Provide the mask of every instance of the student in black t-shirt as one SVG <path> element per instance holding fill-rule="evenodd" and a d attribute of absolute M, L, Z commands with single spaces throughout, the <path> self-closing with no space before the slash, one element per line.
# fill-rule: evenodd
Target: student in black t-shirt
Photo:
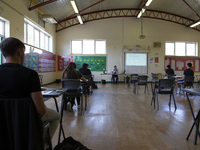
<path fill-rule="evenodd" d="M 25 47 L 23 43 L 19 40 L 11 37 L 4 40 L 0 43 L 0 48 L 2 53 L 6 60 L 5 64 L 0 65 L 0 96 L 4 97 L 13 98 L 24 98 L 31 97 L 36 108 L 37 113 L 41 116 L 41 120 L 44 122 L 50 122 L 50 135 L 52 139 L 54 133 L 55 132 L 60 120 L 60 114 L 55 111 L 46 107 L 44 103 L 43 98 L 41 92 L 41 87 L 39 79 L 38 74 L 37 72 L 33 70 L 23 66 L 25 54 Z"/>
<path fill-rule="evenodd" d="M 87 82 L 85 78 L 82 76 L 80 72 L 76 70 L 76 64 L 74 62 L 70 62 L 66 69 L 64 71 L 62 77 L 62 79 L 80 79 L 84 82 Z M 75 98 L 72 98 L 69 100 L 71 104 L 71 110 L 74 105 L 75 103 Z M 79 109 L 80 107 L 80 97 L 76 97 L 78 106 Z M 73 92 L 77 92 L 75 91 L 70 91 Z"/>
<path fill-rule="evenodd" d="M 171 67 L 170 65 L 167 65 L 168 70 L 167 68 L 165 72 L 166 72 L 166 75 L 174 75 L 174 71 Z"/>
<path fill-rule="evenodd" d="M 192 68 L 192 63 L 187 63 L 187 68 L 188 69 L 184 70 L 183 74 L 183 78 L 182 79 L 177 81 L 177 86 L 180 87 L 179 83 L 180 84 L 183 84 L 184 82 L 185 75 L 186 76 L 194 76 L 194 71 L 190 68 Z"/>
<path fill-rule="evenodd" d="M 86 63 L 84 63 L 82 67 L 82 68 L 79 69 L 79 72 L 83 75 L 90 75 L 92 78 L 92 74 L 90 69 L 88 69 L 88 64 Z"/>

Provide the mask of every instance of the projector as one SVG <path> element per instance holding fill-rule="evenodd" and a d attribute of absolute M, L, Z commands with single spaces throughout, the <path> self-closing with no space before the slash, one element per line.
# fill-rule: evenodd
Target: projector
<path fill-rule="evenodd" d="M 140 35 L 139 37 L 140 39 L 144 39 L 145 37 L 145 35 Z"/>

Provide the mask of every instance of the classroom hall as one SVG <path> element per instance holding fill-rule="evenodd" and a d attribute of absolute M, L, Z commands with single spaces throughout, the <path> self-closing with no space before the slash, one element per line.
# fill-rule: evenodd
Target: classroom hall
<path fill-rule="evenodd" d="M 192 62 L 195 75 L 195 81 L 194 87 L 198 87 L 198 79 L 196 75 L 200 75 L 200 51 L 198 44 L 200 37 L 200 29 L 198 24 L 192 28 L 199 20 L 200 8 L 200 0 L 181 0 L 177 1 L 171 0 L 153 0 L 147 7 L 148 0 L 126 0 L 122 1 L 112 0 L 102 0 L 86 1 L 74 0 L 78 8 L 78 12 L 75 12 L 69 0 L 0 0 L 0 35 L 1 41 L 8 37 L 14 37 L 19 39 L 25 44 L 26 48 L 25 66 L 37 71 L 41 78 L 41 83 L 43 87 L 50 88 L 62 88 L 61 80 L 63 71 L 70 62 L 76 62 L 78 69 L 84 62 L 88 63 L 93 75 L 93 79 L 97 83 L 98 89 L 94 89 L 92 94 L 87 96 L 88 102 L 87 108 L 81 115 L 78 108 L 74 107 L 73 110 L 67 109 L 63 114 L 63 127 L 66 137 L 71 136 L 89 148 L 95 150 L 122 150 L 135 149 L 142 150 L 153 149 L 180 150 L 199 149 L 199 137 L 195 146 L 194 141 L 194 130 L 187 142 L 186 138 L 193 122 L 193 118 L 187 100 L 187 96 L 183 94 L 174 93 L 177 109 L 175 110 L 173 101 L 170 108 L 168 105 L 169 95 L 158 95 L 160 109 L 154 108 L 152 101 L 152 93 L 150 80 L 152 79 L 152 73 L 157 74 L 165 74 L 166 65 L 170 64 L 174 70 L 177 76 L 182 76 L 188 62 Z M 148 86 L 149 94 L 145 93 L 143 85 L 138 89 L 139 94 L 134 93 L 134 87 L 133 83 L 128 84 L 127 75 L 134 73 L 148 76 Z M 120 74 L 118 84 L 111 84 L 111 75 L 114 65 L 116 65 Z M 199 109 L 199 97 L 194 95 L 189 97 L 192 102 L 192 106 L 196 115 Z M 56 110 L 54 99 L 52 98 L 44 102 L 49 107 Z M 53 147 L 57 146 L 59 126 L 52 140 Z M 57 100 L 58 107 L 61 108 L 61 95 Z M 4 63 L 5 59 L 1 55 L 0 64 Z M 81 16 L 83 24 L 77 17 Z M 107 83 L 102 85 L 102 79 Z M 144 58 L 139 54 L 145 54 Z M 131 64 L 140 64 L 137 66 Z M 91 50 L 89 53 L 87 49 Z"/>

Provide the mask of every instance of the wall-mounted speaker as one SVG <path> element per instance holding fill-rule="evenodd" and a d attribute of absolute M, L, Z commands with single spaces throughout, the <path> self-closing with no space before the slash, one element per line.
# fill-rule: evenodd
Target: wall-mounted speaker
<path fill-rule="evenodd" d="M 153 48 L 154 47 L 158 48 L 161 47 L 161 42 L 154 42 L 153 44 Z"/>

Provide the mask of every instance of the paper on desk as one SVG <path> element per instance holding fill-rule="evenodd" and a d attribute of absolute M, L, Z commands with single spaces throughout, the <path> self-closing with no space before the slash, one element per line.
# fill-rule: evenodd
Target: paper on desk
<path fill-rule="evenodd" d="M 42 94 L 48 94 L 52 92 L 53 91 L 42 91 Z"/>

